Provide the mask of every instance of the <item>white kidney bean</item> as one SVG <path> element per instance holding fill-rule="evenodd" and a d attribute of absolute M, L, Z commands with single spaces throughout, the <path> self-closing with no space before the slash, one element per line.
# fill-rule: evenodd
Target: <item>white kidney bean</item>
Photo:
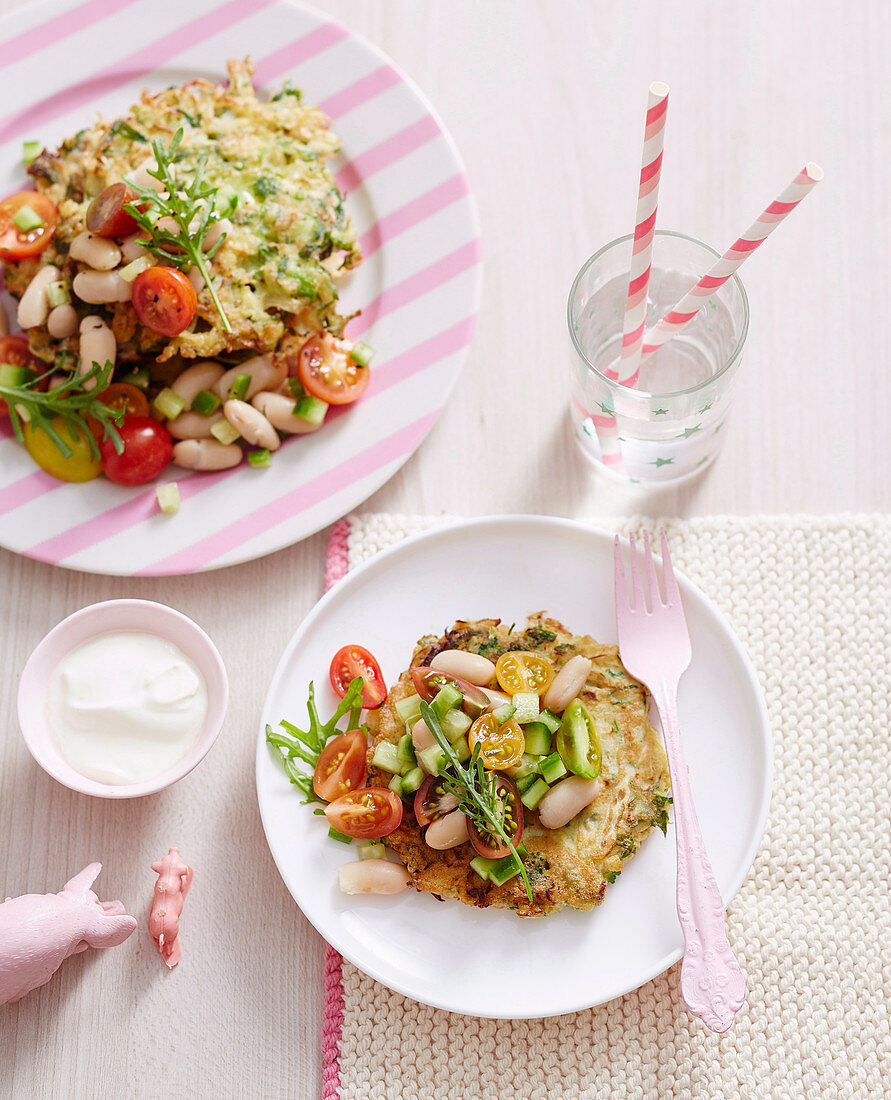
<path fill-rule="evenodd" d="M 131 301 L 132 285 L 122 279 L 116 271 L 82 271 L 75 276 L 72 285 L 73 292 L 83 301 L 92 304 L 101 304 Z"/>
<path fill-rule="evenodd" d="M 208 416 L 192 411 L 185 411 L 175 418 L 167 422 L 167 427 L 173 437 L 179 440 L 204 439 L 212 437 L 211 427 L 223 418 L 223 413 L 219 410 Z"/>
<path fill-rule="evenodd" d="M 254 396 L 251 402 L 277 430 L 287 433 L 296 434 L 307 434 L 318 430 L 323 424 L 313 424 L 303 418 L 294 416 L 293 411 L 296 406 L 296 402 L 293 398 L 280 393 L 273 393 L 266 391 L 262 391 Z"/>
<path fill-rule="evenodd" d="M 441 651 L 431 660 L 430 667 L 437 670 L 463 679 L 477 686 L 488 686 L 495 678 L 495 664 L 484 656 L 455 649 Z"/>
<path fill-rule="evenodd" d="M 339 883 L 341 891 L 346 894 L 395 894 L 409 886 L 410 878 L 405 866 L 383 859 L 352 861 L 341 866 L 339 870 Z"/>
<path fill-rule="evenodd" d="M 179 235 L 180 227 L 176 219 L 169 217 L 161 217 L 155 224 L 155 228 L 159 230 L 166 231 L 175 235 Z"/>
<path fill-rule="evenodd" d="M 257 356 L 225 372 L 212 389 L 225 400 L 234 381 L 240 375 L 246 375 L 251 379 L 243 400 L 249 401 L 253 396 L 261 391 L 275 390 L 282 384 L 287 376 L 287 362 L 275 365 L 269 356 Z"/>
<path fill-rule="evenodd" d="M 132 172 L 128 174 L 128 178 L 132 179 L 139 186 L 151 188 L 160 193 L 165 188 L 163 182 L 150 175 L 148 170 L 157 171 L 157 163 L 152 156 L 143 162 Z"/>
<path fill-rule="evenodd" d="M 191 405 L 193 400 L 201 390 L 212 390 L 215 384 L 226 371 L 218 362 L 210 360 L 201 360 L 195 362 L 183 371 L 172 384 L 171 388 L 184 400 L 187 410 Z"/>
<path fill-rule="evenodd" d="M 575 655 L 560 669 L 546 692 L 543 702 L 544 707 L 556 714 L 561 714 L 572 700 L 577 697 L 584 686 L 593 666 L 592 660 L 581 655 Z"/>
<path fill-rule="evenodd" d="M 436 850 L 446 850 L 467 842 L 469 838 L 467 823 L 467 818 L 461 810 L 457 809 L 432 822 L 428 827 L 424 836 L 425 843 L 430 847 Z"/>
<path fill-rule="evenodd" d="M 512 697 L 498 690 L 485 687 L 479 689 L 489 698 L 491 706 L 498 707 L 504 704 L 510 704 L 512 701 Z"/>
<path fill-rule="evenodd" d="M 0 306 L 0 336 L 4 336 L 8 334 L 8 320 L 5 308 L 1 303 Z"/>
<path fill-rule="evenodd" d="M 104 366 L 106 362 L 116 363 L 116 340 L 111 330 L 102 318 L 91 314 L 82 320 L 80 326 L 80 373 L 85 373 L 91 369 L 94 363 Z M 95 378 L 86 383 L 87 390 L 95 387 Z"/>
<path fill-rule="evenodd" d="M 566 824 L 593 801 L 599 789 L 599 779 L 586 779 L 576 776 L 570 776 L 556 784 L 546 793 L 537 807 L 541 823 L 547 829 L 557 829 Z"/>
<path fill-rule="evenodd" d="M 209 228 L 202 244 L 203 251 L 208 251 L 224 233 L 230 234 L 233 227 L 231 222 L 228 218 L 224 218 L 211 224 Z"/>
<path fill-rule="evenodd" d="M 241 462 L 243 455 L 242 449 L 235 444 L 224 445 L 215 439 L 187 439 L 174 444 L 172 461 L 179 466 L 189 469 L 208 471 L 232 468 Z"/>
<path fill-rule="evenodd" d="M 120 248 L 122 263 L 128 264 L 143 256 L 151 256 L 151 253 L 137 243 L 140 239 L 144 240 L 148 238 L 143 230 L 138 231 L 123 239 Z"/>
<path fill-rule="evenodd" d="M 53 265 L 47 265 L 39 270 L 30 281 L 19 302 L 17 313 L 18 324 L 22 329 L 26 329 L 45 324 L 49 311 L 49 305 L 46 295 L 46 289 L 48 285 L 61 279 L 59 269 Z"/>
<path fill-rule="evenodd" d="M 50 335 L 57 339 L 62 339 L 73 335 L 78 330 L 78 316 L 76 311 L 70 303 L 64 303 L 53 308 L 49 313 L 47 320 L 47 328 Z"/>
<path fill-rule="evenodd" d="M 425 722 L 423 718 L 419 718 L 412 728 L 412 741 L 414 750 L 416 754 L 423 750 L 431 747 L 436 744 L 434 737 Z"/>
<path fill-rule="evenodd" d="M 71 258 L 86 263 L 92 268 L 99 271 L 109 271 L 118 266 L 122 257 L 122 251 L 113 241 L 106 238 L 98 237 L 87 231 L 83 231 L 71 241 L 70 254 Z"/>
<path fill-rule="evenodd" d="M 281 445 L 281 441 L 275 429 L 261 412 L 245 401 L 231 399 L 223 403 L 223 412 L 226 418 L 239 432 L 248 443 L 272 451 L 277 450 Z"/>
<path fill-rule="evenodd" d="M 193 265 L 188 270 L 186 274 L 197 294 L 199 294 L 205 285 L 204 279 L 198 267 Z"/>

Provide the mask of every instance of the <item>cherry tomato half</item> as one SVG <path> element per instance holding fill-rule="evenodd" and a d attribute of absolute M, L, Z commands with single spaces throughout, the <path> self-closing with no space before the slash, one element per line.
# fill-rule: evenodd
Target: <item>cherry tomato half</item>
<path fill-rule="evenodd" d="M 55 234 L 59 213 L 55 203 L 44 194 L 34 191 L 26 191 L 13 194 L 0 202 L 0 258 L 11 261 L 16 261 L 37 255 L 49 244 Z M 30 207 L 42 220 L 43 224 L 36 228 L 24 231 L 18 229 L 12 220 L 17 212 L 24 206 Z"/>
<path fill-rule="evenodd" d="M 357 676 L 363 677 L 362 704 L 365 709 L 378 709 L 387 697 L 387 688 L 378 663 L 371 653 L 360 645 L 348 645 L 341 648 L 332 659 L 329 671 L 330 681 L 334 690 L 341 698 L 345 696 L 351 682 Z"/>
<path fill-rule="evenodd" d="M 360 366 L 350 356 L 351 346 L 349 342 L 325 335 L 310 338 L 303 346 L 299 354 L 297 369 L 299 379 L 309 394 L 330 404 L 340 405 L 352 403 L 358 399 L 367 387 L 370 377 L 369 368 Z"/>
<path fill-rule="evenodd" d="M 343 795 L 364 785 L 367 774 L 367 737 L 361 729 L 354 729 L 341 734 L 331 740 L 322 750 L 315 768 L 313 778 L 313 789 L 317 796 L 327 802 L 332 802 Z"/>
<path fill-rule="evenodd" d="M 543 695 L 554 678 L 555 671 L 549 660 L 540 654 L 522 651 L 507 651 L 500 656 L 496 664 L 496 676 L 499 684 L 507 693 L 532 692 Z"/>
<path fill-rule="evenodd" d="M 446 684 L 452 684 L 462 692 L 462 708 L 470 717 L 477 718 L 490 706 L 490 699 L 479 688 L 460 678 L 428 667 L 416 667 L 411 670 L 412 680 L 416 691 L 427 703 L 431 703 L 441 688 Z"/>
<path fill-rule="evenodd" d="M 402 800 L 390 789 L 363 787 L 341 796 L 325 808 L 325 814 L 331 827 L 348 836 L 360 839 L 378 838 L 391 834 L 401 823 L 403 812 Z"/>
<path fill-rule="evenodd" d="M 491 770 L 504 770 L 515 766 L 519 763 L 525 748 L 525 738 L 522 728 L 512 719 L 500 725 L 492 713 L 486 713 L 475 721 L 468 732 L 468 742 L 471 749 L 480 744 L 480 757 L 485 768 Z"/>
<path fill-rule="evenodd" d="M 34 428 L 29 422 L 23 425 L 24 444 L 29 454 L 39 467 L 52 476 L 60 480 L 70 482 L 85 482 L 98 477 L 101 472 L 100 461 L 93 455 L 87 428 L 75 430 L 76 438 L 72 438 L 70 427 L 63 417 L 57 416 L 50 421 L 50 426 L 61 438 L 71 452 L 67 457 L 42 427 Z"/>
<path fill-rule="evenodd" d="M 137 197 L 136 193 L 122 181 L 108 186 L 91 202 L 86 215 L 86 229 L 97 236 L 109 238 L 130 235 L 138 229 L 138 224 L 131 214 L 124 209 L 125 204 L 133 202 Z"/>
<path fill-rule="evenodd" d="M 197 308 L 197 296 L 194 288 L 185 274 L 174 267 L 153 266 L 137 275 L 132 284 L 132 303 L 141 323 L 153 331 L 167 337 L 174 337 L 186 329 L 193 319 Z"/>
<path fill-rule="evenodd" d="M 602 755 L 601 746 L 593 718 L 580 698 L 570 702 L 564 713 L 562 723 L 557 735 L 557 749 L 561 758 L 569 771 L 583 778 L 594 779 L 599 776 L 602 765 Z"/>
<path fill-rule="evenodd" d="M 524 809 L 516 787 L 510 779 L 502 775 L 498 775 L 496 781 L 496 792 L 503 809 L 502 823 L 504 830 L 515 846 L 521 839 L 524 827 Z M 476 852 L 486 858 L 497 859 L 502 858 L 510 853 L 510 848 L 496 835 L 482 829 L 469 819 L 468 824 L 469 840 Z"/>
<path fill-rule="evenodd" d="M 415 795 L 414 804 L 414 812 L 419 825 L 425 827 L 438 818 L 452 811 L 458 807 L 458 799 L 451 793 L 446 791 L 442 781 L 439 777 L 430 775 L 425 778 Z"/>
<path fill-rule="evenodd" d="M 173 446 L 170 434 L 165 426 L 148 416 L 131 416 L 125 418 L 118 428 L 124 447 L 122 454 L 117 454 L 112 440 L 108 438 L 100 442 L 101 467 L 106 476 L 115 483 L 128 486 L 139 485 L 154 480 L 169 463 L 172 457 Z"/>
<path fill-rule="evenodd" d="M 128 383 L 116 382 L 109 385 L 97 395 L 97 399 L 114 410 L 123 410 L 125 417 L 149 417 L 149 402 L 144 393 L 138 388 Z M 90 416 L 88 422 L 91 430 L 97 442 L 101 442 L 104 435 L 104 428 L 98 420 Z"/>
<path fill-rule="evenodd" d="M 28 338 L 19 334 L 0 337 L 0 364 L 8 364 L 25 368 L 35 375 L 42 374 L 47 370 L 47 366 L 30 352 Z M 8 406 L 4 400 L 0 400 L 0 415 L 8 415 Z M 40 390 L 45 390 L 49 379 L 45 379 L 36 386 Z"/>

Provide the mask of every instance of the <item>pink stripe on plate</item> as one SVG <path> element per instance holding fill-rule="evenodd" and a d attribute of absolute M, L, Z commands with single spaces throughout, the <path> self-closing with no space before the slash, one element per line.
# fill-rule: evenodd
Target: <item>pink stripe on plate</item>
<path fill-rule="evenodd" d="M 273 4 L 277 0 L 252 0 L 249 7 L 241 0 L 230 1 L 179 27 L 102 71 L 102 77 L 86 79 L 64 89 L 12 116 L 0 130 L 0 144 L 24 135 L 36 132 L 44 125 L 84 104 L 89 103 L 156 69 L 169 60 L 235 24 L 251 17 L 260 10 Z"/>
<path fill-rule="evenodd" d="M 461 351 L 470 344 L 475 326 L 475 316 L 471 316 L 388 361 L 372 371 L 366 397 L 375 396 L 445 358 Z"/>
<path fill-rule="evenodd" d="M 435 290 L 440 286 L 475 266 L 480 260 L 479 238 L 470 242 L 418 272 L 384 290 L 349 326 L 351 339 L 361 336 L 381 318 Z"/>
<path fill-rule="evenodd" d="M 390 66 L 384 65 L 319 103 L 319 107 L 328 115 L 335 120 L 362 105 L 393 87 L 401 83 L 400 75 Z"/>
<path fill-rule="evenodd" d="M 440 136 L 441 130 L 435 119 L 431 116 L 427 115 L 353 159 L 336 173 L 335 179 L 340 190 L 346 192 L 353 191 L 361 185 L 363 179 L 389 166 Z"/>
<path fill-rule="evenodd" d="M 133 4 L 137 0 L 91 0 L 52 18 L 0 44 L 0 67 L 20 62 L 36 52 L 47 49 L 68 37 L 83 30 Z"/>
<path fill-rule="evenodd" d="M 459 174 L 441 184 L 380 219 L 360 239 L 360 245 L 364 258 L 370 256 L 384 243 L 430 218 L 469 194 L 469 185 L 465 175 Z"/>
<path fill-rule="evenodd" d="M 258 62 L 255 69 L 254 82 L 257 87 L 264 86 L 300 64 L 321 53 L 347 38 L 349 33 L 345 27 L 335 22 L 326 22 L 300 38 L 267 55 Z M 250 7 L 257 7 L 255 0 L 251 0 Z M 248 6 L 239 0 L 243 7 Z"/>
<path fill-rule="evenodd" d="M 439 410 L 435 410 L 362 451 L 303 485 L 231 523 L 222 529 L 179 552 L 152 564 L 133 575 L 175 574 L 192 572 L 216 561 L 230 551 L 285 522 L 296 512 L 310 508 L 385 465 L 397 461 L 416 447 L 437 418 Z"/>
<path fill-rule="evenodd" d="M 41 470 L 35 471 L 0 489 L 0 515 L 4 515 L 66 484 Z"/>

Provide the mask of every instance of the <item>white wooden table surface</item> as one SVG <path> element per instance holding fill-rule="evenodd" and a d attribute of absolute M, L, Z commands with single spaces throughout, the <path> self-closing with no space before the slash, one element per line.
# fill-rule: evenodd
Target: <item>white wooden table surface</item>
<path fill-rule="evenodd" d="M 438 109 L 464 155 L 481 213 L 486 264 L 483 307 L 469 360 L 447 412 L 403 471 L 366 503 L 365 510 L 467 514 L 521 512 L 563 515 L 885 511 L 891 501 L 891 377 L 886 316 L 891 293 L 888 182 L 891 166 L 890 7 L 883 1 L 760 0 L 734 5 L 712 0 L 626 5 L 600 0 L 319 0 L 316 5 L 376 42 L 422 86 Z M 1 552 L 0 887 L 7 895 L 54 889 L 93 858 L 103 860 L 100 897 L 121 897 L 142 925 L 124 946 L 71 959 L 47 987 L 0 1013 L 0 1097 L 313 1096 L 318 1093 L 323 946 L 281 885 L 263 838 L 254 791 L 253 758 L 260 704 L 280 650 L 320 593 L 326 537 L 322 534 L 264 560 L 196 577 L 132 581 L 66 572 Z M 672 86 L 659 222 L 725 247 L 808 158 L 825 167 L 825 181 L 744 269 L 753 320 L 724 453 L 702 480 L 680 490 L 651 493 L 617 488 L 596 479 L 578 458 L 567 428 L 565 298 L 574 272 L 593 248 L 631 229 L 645 87 L 658 77 Z M 28 756 L 18 732 L 14 703 L 17 678 L 31 648 L 60 618 L 89 602 L 124 595 L 159 599 L 191 615 L 214 636 L 229 667 L 233 699 L 223 735 L 203 766 L 162 796 L 117 804 L 73 794 L 49 779 Z M 184 920 L 184 962 L 171 976 L 161 967 L 144 927 L 154 879 L 147 865 L 176 843 L 196 870 Z M 0 0 L 0 12 L 20 7 L 21 0 Z"/>

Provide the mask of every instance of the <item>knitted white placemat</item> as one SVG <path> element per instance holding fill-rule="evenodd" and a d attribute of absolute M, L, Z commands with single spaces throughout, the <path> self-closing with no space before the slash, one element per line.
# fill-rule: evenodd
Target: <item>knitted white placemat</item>
<path fill-rule="evenodd" d="M 674 562 L 720 606 L 746 647 L 764 686 L 774 734 L 775 787 L 766 835 L 752 870 L 729 911 L 729 937 L 747 978 L 748 1000 L 728 1034 L 714 1035 L 689 1015 L 678 994 L 679 964 L 640 989 L 600 1007 L 565 1016 L 527 1021 L 494 1021 L 463 1017 L 418 1004 L 380 985 L 329 949 L 326 1014 L 325 1096 L 348 1100 L 532 1100 L 671 1097 L 864 1098 L 891 1096 L 891 1036 L 887 995 L 891 938 L 889 831 L 889 705 L 891 701 L 891 516 L 791 517 L 666 520 Z M 349 518 L 334 530 L 330 562 L 353 568 L 387 545 L 444 521 L 425 517 L 366 515 Z M 657 524 L 638 519 L 598 524 L 624 531 Z"/>

